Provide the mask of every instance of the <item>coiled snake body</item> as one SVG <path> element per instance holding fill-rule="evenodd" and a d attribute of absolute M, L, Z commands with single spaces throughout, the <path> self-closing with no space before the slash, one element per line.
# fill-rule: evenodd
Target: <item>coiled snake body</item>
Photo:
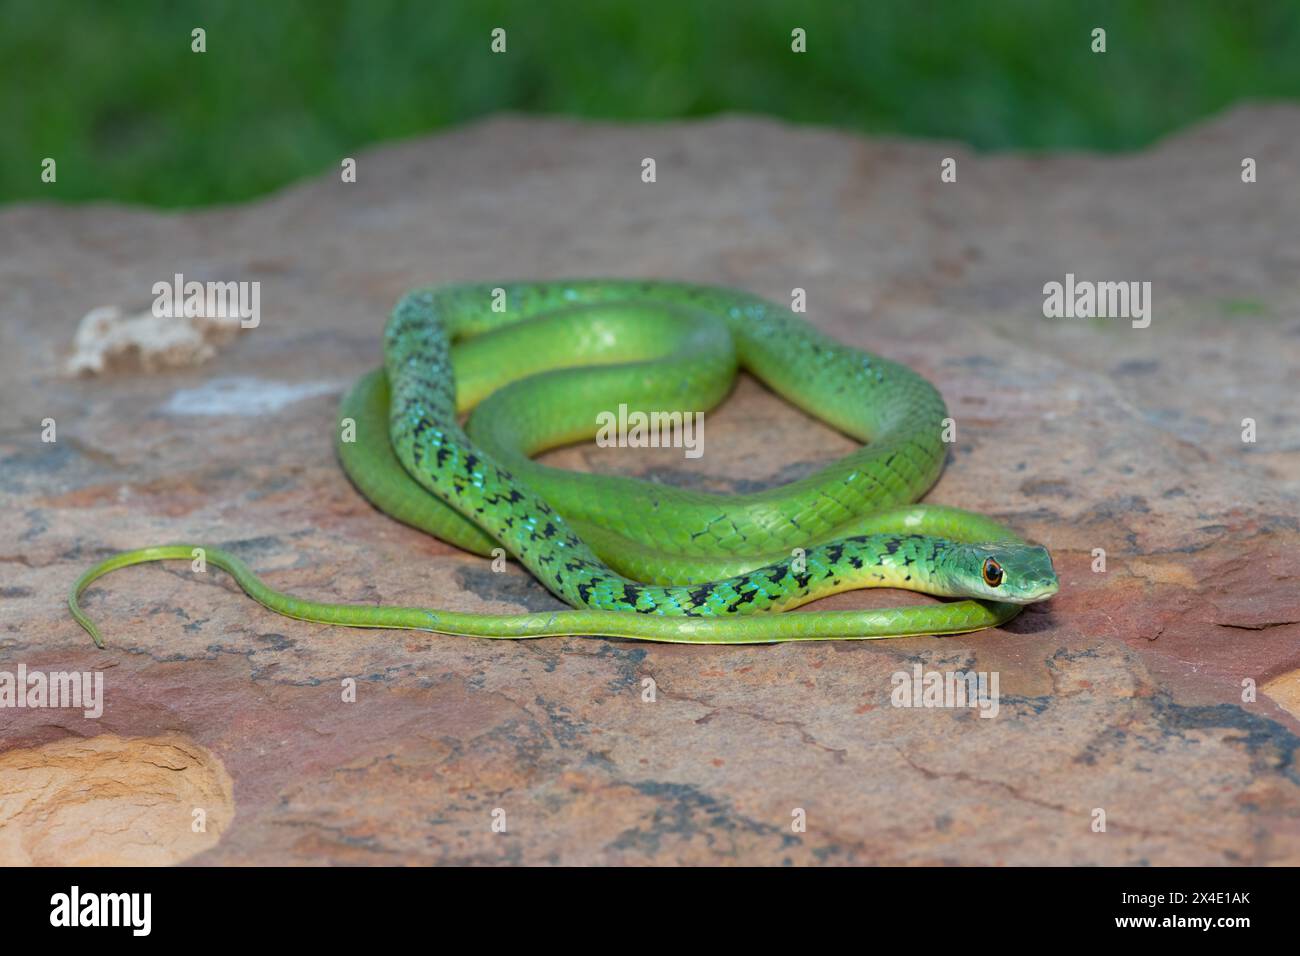
<path fill-rule="evenodd" d="M 1025 604 L 1047 598 L 1058 589 L 1049 555 L 988 518 L 948 507 L 911 504 L 936 481 L 945 459 L 943 399 L 927 381 L 905 367 L 836 342 L 780 306 L 732 289 L 630 279 L 446 286 L 407 294 L 395 308 L 385 332 L 385 368 L 364 377 L 344 400 L 340 416 L 355 423 L 355 441 L 338 441 L 343 467 L 363 494 L 391 516 L 480 555 L 503 547 L 574 611 L 500 615 L 400 607 L 323 604 L 276 592 L 228 552 L 205 547 L 206 560 L 231 573 L 248 594 L 278 614 L 323 623 L 509 638 L 567 634 L 697 643 L 741 643 L 959 633 L 1004 623 Z M 624 405 L 641 410 L 708 411 L 727 394 L 740 366 L 791 402 L 866 445 L 803 480 L 758 493 L 718 497 L 629 478 L 558 471 L 530 460 L 541 450 L 594 437 L 598 412 Z M 835 592 L 865 587 L 897 587 L 966 600 L 903 608 L 775 614 Z M 102 647 L 99 634 L 77 603 L 91 581 L 113 569 L 147 561 L 191 558 L 194 545 L 170 545 L 116 554 L 80 576 L 68 601 L 74 616 Z M 474 410 L 464 429 L 459 415 Z"/>

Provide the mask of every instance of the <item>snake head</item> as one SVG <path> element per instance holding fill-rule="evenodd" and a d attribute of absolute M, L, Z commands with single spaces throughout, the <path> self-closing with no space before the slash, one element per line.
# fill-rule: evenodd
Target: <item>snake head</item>
<path fill-rule="evenodd" d="M 1041 546 L 1014 543 L 958 544 L 948 562 L 949 582 L 954 592 L 970 597 L 983 598 L 1017 604 L 1027 604 L 1045 600 L 1058 592 L 1059 584 L 1049 552 Z"/>

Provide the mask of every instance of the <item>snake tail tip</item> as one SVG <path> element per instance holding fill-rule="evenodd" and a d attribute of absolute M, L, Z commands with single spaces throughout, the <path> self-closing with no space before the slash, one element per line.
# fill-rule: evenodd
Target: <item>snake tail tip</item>
<path fill-rule="evenodd" d="M 96 647 L 101 650 L 105 649 L 106 645 L 97 627 L 87 620 L 81 622 L 83 627 L 91 637 Z"/>
<path fill-rule="evenodd" d="M 76 621 L 91 637 L 96 647 L 101 650 L 105 649 L 105 643 L 99 630 L 80 609 L 74 596 L 69 602 L 69 606 Z"/>

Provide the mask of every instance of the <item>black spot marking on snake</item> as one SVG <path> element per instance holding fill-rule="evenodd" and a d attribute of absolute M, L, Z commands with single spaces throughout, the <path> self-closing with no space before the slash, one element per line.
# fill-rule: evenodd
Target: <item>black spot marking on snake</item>
<path fill-rule="evenodd" d="M 712 590 L 711 585 L 704 585 L 690 590 L 688 594 L 692 602 L 697 605 L 701 604 L 706 601 Z"/>

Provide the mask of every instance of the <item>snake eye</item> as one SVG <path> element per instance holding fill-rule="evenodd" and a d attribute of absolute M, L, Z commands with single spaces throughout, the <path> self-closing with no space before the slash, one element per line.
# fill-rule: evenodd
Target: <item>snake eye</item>
<path fill-rule="evenodd" d="M 995 588 L 999 587 L 1003 580 L 1003 568 L 991 557 L 986 559 L 983 565 L 982 572 L 984 582 L 990 587 Z"/>

